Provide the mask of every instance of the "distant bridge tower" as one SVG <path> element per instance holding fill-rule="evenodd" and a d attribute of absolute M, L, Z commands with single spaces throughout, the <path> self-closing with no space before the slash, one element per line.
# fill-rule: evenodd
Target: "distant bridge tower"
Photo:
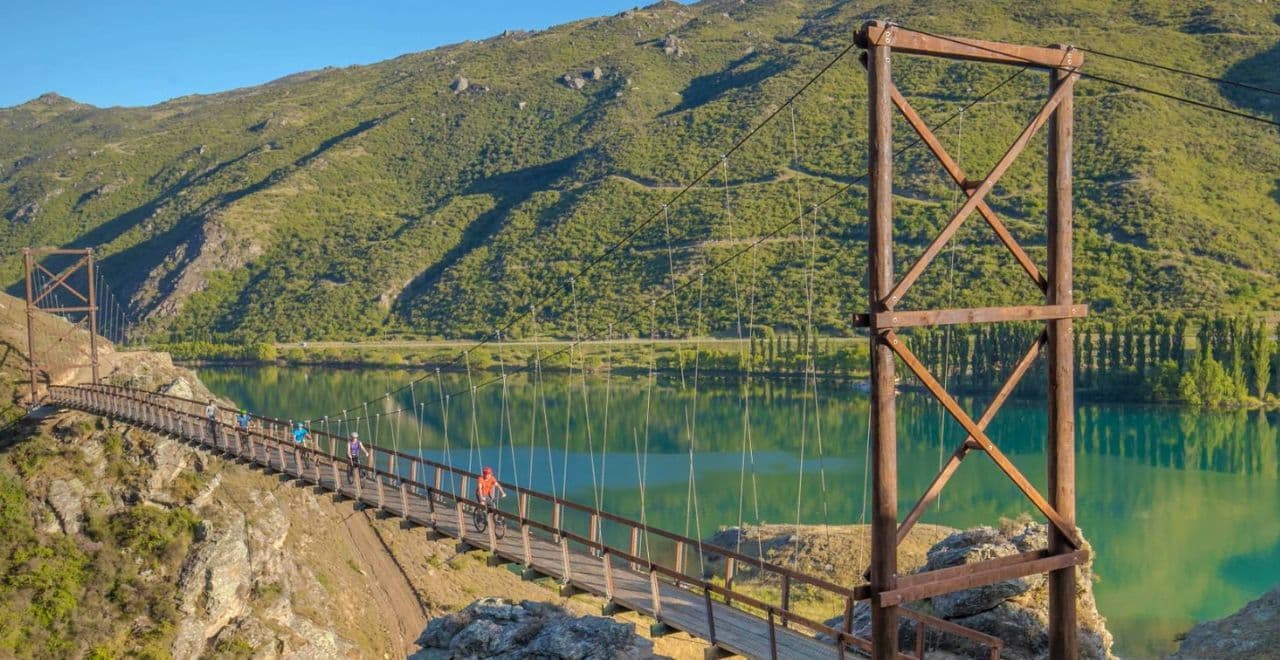
<path fill-rule="evenodd" d="M 99 383 L 99 364 L 97 346 L 98 329 L 97 324 L 97 293 L 95 287 L 95 257 L 92 249 L 23 248 L 25 278 L 27 334 L 31 403 L 38 400 L 38 375 L 42 371 L 52 375 L 52 368 L 90 368 L 93 385 Z M 35 317 L 37 310 L 55 314 L 68 313 L 84 313 L 89 337 L 89 364 L 51 363 L 41 360 L 36 344 Z M 51 255 L 67 255 L 79 258 L 56 274 L 39 262 L 37 258 Z M 60 290 L 70 294 L 67 306 L 55 301 L 53 306 L 41 307 L 41 303 L 60 300 L 53 295 Z M 77 275 L 83 271 L 85 278 L 84 288 L 79 287 Z M 49 278 L 37 285 L 37 274 Z"/>

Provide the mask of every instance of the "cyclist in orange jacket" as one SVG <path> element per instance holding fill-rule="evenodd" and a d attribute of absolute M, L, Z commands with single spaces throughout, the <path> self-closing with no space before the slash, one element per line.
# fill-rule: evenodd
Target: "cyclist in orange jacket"
<path fill-rule="evenodd" d="M 494 491 L 496 490 L 501 497 L 506 497 L 505 491 L 494 475 L 491 467 L 485 466 L 477 483 L 476 489 L 477 499 L 486 507 L 492 506 L 494 501 Z"/>

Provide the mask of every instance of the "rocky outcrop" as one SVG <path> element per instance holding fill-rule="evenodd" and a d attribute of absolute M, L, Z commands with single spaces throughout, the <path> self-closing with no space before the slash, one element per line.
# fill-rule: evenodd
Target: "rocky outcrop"
<path fill-rule="evenodd" d="M 1002 639 L 1005 643 L 1000 657 L 1009 660 L 1042 660 L 1048 658 L 1048 618 L 1047 581 L 1044 575 L 1033 575 L 937 596 L 908 606 L 961 625 Z M 927 560 L 920 572 L 970 564 L 1047 548 L 1047 528 L 1042 523 L 1009 524 L 1001 529 L 981 527 L 954 533 L 934 545 L 927 553 Z M 1092 660 L 1111 660 L 1112 637 L 1096 607 L 1092 591 L 1093 578 L 1090 564 L 1077 569 L 1077 606 L 1079 625 L 1079 657 Z M 930 648 L 964 657 L 985 657 L 983 650 L 964 639 L 948 634 L 930 633 L 925 641 Z M 854 607 L 852 632 L 861 636 L 870 635 L 870 609 L 865 600 Z M 899 630 L 901 642 L 909 647 L 916 640 L 914 622 L 901 620 Z M 835 627 L 844 623 L 838 616 L 827 623 Z"/>
<path fill-rule="evenodd" d="M 526 600 L 519 603 L 497 598 L 486 598 L 474 602 L 463 610 L 431 620 L 417 642 L 424 648 L 412 658 L 436 660 L 474 658 L 493 658 L 513 660 L 523 658 L 559 658 L 567 660 L 608 659 L 637 659 L 654 657 L 651 641 L 636 636 L 632 626 L 607 618 L 591 616 L 576 617 L 557 605 Z"/>
<path fill-rule="evenodd" d="M 1235 613 L 1221 619 L 1198 624 L 1188 632 L 1175 653 L 1170 656 L 1171 660 L 1268 659 L 1280 658 L 1280 585 Z"/>
<path fill-rule="evenodd" d="M 586 81 L 583 77 L 576 75 L 567 73 L 562 77 L 561 82 L 570 89 L 577 90 L 583 89 L 586 85 Z"/>
<path fill-rule="evenodd" d="M 69 535 L 79 534 L 83 517 L 83 500 L 85 493 L 85 486 L 77 479 L 72 478 L 68 480 L 54 480 L 49 485 L 46 501 L 54 513 L 62 532 Z"/>
<path fill-rule="evenodd" d="M 456 94 L 465 92 L 470 86 L 470 81 L 465 77 L 460 77 L 455 80 L 451 86 L 451 90 Z"/>
<path fill-rule="evenodd" d="M 685 55 L 686 51 L 682 40 L 673 35 L 668 35 L 661 41 L 659 45 L 665 55 L 677 57 L 681 57 Z"/>
<path fill-rule="evenodd" d="M 172 647 L 174 657 L 196 657 L 203 652 L 207 640 L 211 639 L 236 618 L 246 613 L 250 581 L 249 551 L 242 513 L 231 511 L 220 525 L 207 520 L 202 522 L 197 532 L 198 545 L 188 557 L 179 578 L 179 611 L 183 614 Z"/>

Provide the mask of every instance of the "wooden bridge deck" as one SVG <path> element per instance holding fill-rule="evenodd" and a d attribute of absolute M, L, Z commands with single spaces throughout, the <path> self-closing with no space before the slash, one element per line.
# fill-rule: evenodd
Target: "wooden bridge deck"
<path fill-rule="evenodd" d="M 723 586 L 684 571 L 684 556 L 696 541 L 527 489 L 518 489 L 519 513 L 492 510 L 486 531 L 480 533 L 471 522 L 471 512 L 479 504 L 463 495 L 475 474 L 378 447 L 371 447 L 356 479 L 349 479 L 350 465 L 345 458 L 286 441 L 281 429 L 265 425 L 245 433 L 219 422 L 216 433 L 199 411 L 199 402 L 109 386 L 51 387 L 51 403 L 111 417 L 181 438 L 210 450 L 288 475 L 456 539 L 472 548 L 490 551 L 496 560 L 519 564 L 529 573 L 547 575 L 560 581 L 563 590 L 578 590 L 604 597 L 611 607 L 645 613 L 667 628 L 682 631 L 711 642 L 710 656 L 731 653 L 758 658 L 842 658 L 869 647 L 869 642 L 848 632 L 853 603 L 866 594 L 723 548 L 698 545 L 698 551 L 727 558 Z M 844 626 L 841 630 L 806 618 L 789 609 L 792 582 L 832 591 L 846 599 Z M 751 561 L 751 568 L 781 576 L 781 604 L 766 603 L 732 588 L 734 561 Z M 998 657 L 1000 640 L 925 615 L 908 613 L 919 626 L 966 637 L 991 649 L 991 657 Z M 637 554 L 637 537 L 652 533 L 676 542 L 674 567 Z M 597 537 L 603 520 L 630 528 L 631 545 L 626 550 L 612 546 Z M 565 522 L 565 509 L 591 512 L 590 536 L 577 535 Z M 552 503 L 551 521 L 538 520 L 529 509 L 530 498 Z M 497 539 L 492 519 L 498 515 L 507 520 L 505 537 Z M 448 471 L 455 490 L 446 489 L 443 477 Z M 434 473 L 434 483 L 424 482 L 428 473 Z M 341 446 L 337 439 L 329 437 L 331 447 Z"/>

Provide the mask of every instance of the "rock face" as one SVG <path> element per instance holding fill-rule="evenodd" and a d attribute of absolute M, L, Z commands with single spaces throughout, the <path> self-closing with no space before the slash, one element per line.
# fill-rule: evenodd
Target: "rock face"
<path fill-rule="evenodd" d="M 908 606 L 998 638 L 1006 642 L 1000 657 L 1009 660 L 1042 660 L 1048 658 L 1048 616 L 1047 581 L 1044 575 L 1034 575 L 942 595 Z M 928 551 L 926 563 L 921 572 L 986 561 L 1047 547 L 1047 527 L 1041 524 L 1013 524 L 1003 529 L 981 527 L 954 533 L 936 544 Z M 1112 638 L 1097 610 L 1092 591 L 1092 573 L 1089 564 L 1077 570 L 1077 607 L 1079 624 L 1079 657 L 1094 660 L 1111 660 Z M 929 632 L 925 641 L 929 648 L 963 657 L 985 657 L 980 647 L 954 635 Z M 870 635 L 870 609 L 866 602 L 860 602 L 853 610 L 853 633 L 862 636 Z M 915 628 L 912 622 L 901 620 L 899 630 L 901 642 L 909 646 L 914 644 Z M 834 627 L 844 624 L 841 617 L 826 622 Z"/>
<path fill-rule="evenodd" d="M 459 612 L 432 619 L 417 642 L 424 648 L 412 657 L 423 659 L 499 658 L 512 660 L 522 658 L 559 658 L 567 660 L 608 659 L 637 659 L 654 657 L 651 642 L 635 635 L 632 626 L 606 618 L 590 616 L 576 617 L 557 605 L 524 600 L 518 604 L 500 598 L 486 598 L 474 602 Z"/>
<path fill-rule="evenodd" d="M 469 88 L 470 84 L 469 80 L 464 77 L 460 77 L 455 80 L 451 86 L 452 91 L 456 94 L 464 92 Z"/>
<path fill-rule="evenodd" d="M 1173 660 L 1195 660 L 1280 658 L 1280 585 L 1237 612 L 1222 619 L 1201 623 L 1192 628 L 1181 643 L 1178 651 L 1169 657 Z"/>
<path fill-rule="evenodd" d="M 82 508 L 83 499 L 85 495 L 85 486 L 78 480 L 73 478 L 68 480 L 55 480 L 50 483 L 46 499 L 57 519 L 63 533 L 73 535 L 80 533 L 83 515 Z"/>

